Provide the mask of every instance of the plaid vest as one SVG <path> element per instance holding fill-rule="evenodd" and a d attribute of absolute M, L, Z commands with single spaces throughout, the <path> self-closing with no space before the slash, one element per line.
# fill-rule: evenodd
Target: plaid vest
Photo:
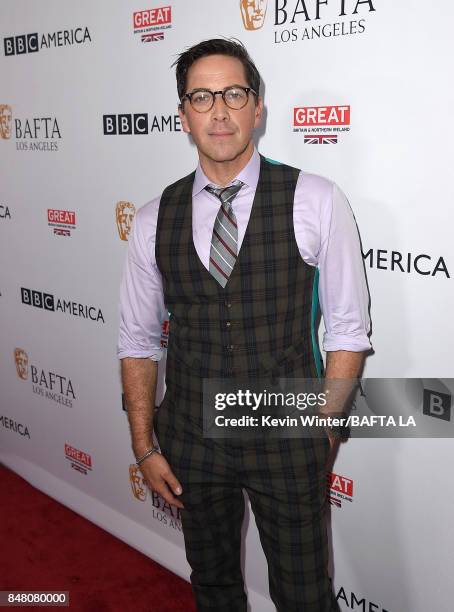
<path fill-rule="evenodd" d="M 200 402 L 202 378 L 217 377 L 283 377 L 316 378 L 323 375 L 323 367 L 316 339 L 315 326 L 318 314 L 318 270 L 304 261 L 299 252 L 293 228 L 293 201 L 299 170 L 285 165 L 272 163 L 261 156 L 260 174 L 248 224 L 236 262 L 225 288 L 221 287 L 201 262 L 193 243 L 192 220 L 192 190 L 195 172 L 165 188 L 161 197 L 157 223 L 155 252 L 157 264 L 162 276 L 165 303 L 170 314 L 166 378 L 167 391 L 176 399 Z"/>

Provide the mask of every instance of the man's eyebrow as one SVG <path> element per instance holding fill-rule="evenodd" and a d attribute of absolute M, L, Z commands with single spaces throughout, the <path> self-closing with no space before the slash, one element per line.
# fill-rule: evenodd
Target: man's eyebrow
<path fill-rule="evenodd" d="M 215 90 L 218 91 L 223 91 L 223 90 L 235 87 L 247 88 L 250 86 L 246 85 L 242 85 L 238 83 L 234 83 L 226 86 L 220 90 Z M 207 91 L 211 92 L 216 91 L 206 87 L 196 87 L 198 88 L 194 88 L 187 93 L 194 93 L 200 91 Z"/>

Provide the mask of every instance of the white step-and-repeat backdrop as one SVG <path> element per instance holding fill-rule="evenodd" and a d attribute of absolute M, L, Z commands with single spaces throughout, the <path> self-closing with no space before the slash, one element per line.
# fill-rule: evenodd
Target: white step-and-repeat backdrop
<path fill-rule="evenodd" d="M 450 611 L 454 595 L 451 574 L 454 546 L 451 475 L 452 448 L 451 391 L 446 392 L 442 410 L 426 408 L 421 379 L 436 387 L 437 378 L 452 376 L 454 250 L 452 240 L 454 186 L 452 182 L 454 98 L 452 75 L 452 3 L 402 0 L 170 0 L 166 2 L 83 0 L 78 2 L 6 0 L 0 4 L 0 140 L 1 366 L 0 460 L 36 486 L 182 576 L 189 577 L 178 511 L 148 491 L 134 466 L 116 356 L 118 292 L 130 225 L 137 209 L 196 166 L 196 151 L 180 128 L 173 63 L 179 51 L 203 39 L 220 36 L 236 37 L 246 44 L 263 77 L 267 121 L 257 136 L 260 151 L 269 157 L 334 179 L 348 195 L 360 229 L 371 298 L 374 354 L 367 359 L 365 377 L 414 378 L 422 399 L 411 408 L 446 429 L 446 439 L 355 439 L 342 446 L 329 478 L 331 537 L 335 587 L 342 610 L 402 612 Z M 268 595 L 266 565 L 251 512 L 245 522 L 244 570 L 253 612 L 274 611 Z M 402 397 L 415 397 L 401 388 Z"/>

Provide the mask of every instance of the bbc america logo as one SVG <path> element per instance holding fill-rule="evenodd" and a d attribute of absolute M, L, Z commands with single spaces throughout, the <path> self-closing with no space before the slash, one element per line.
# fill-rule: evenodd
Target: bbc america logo
<path fill-rule="evenodd" d="M 21 299 L 23 304 L 31 305 L 35 307 L 40 308 L 51 311 L 55 311 L 55 306 L 54 295 L 25 288 L 21 288 Z"/>
<path fill-rule="evenodd" d="M 18 54 L 30 53 L 39 51 L 38 33 L 29 33 L 31 34 L 21 35 L 13 37 L 4 38 L 4 48 L 5 56 L 9 56 Z"/>
<path fill-rule="evenodd" d="M 36 32 L 27 34 L 8 37 L 4 38 L 4 52 L 5 56 L 11 56 L 37 52 L 41 49 L 45 48 L 56 47 L 85 43 L 87 40 L 91 42 L 90 34 L 87 26 L 83 28 L 79 27 L 74 29 L 59 31 L 40 35 Z"/>
<path fill-rule="evenodd" d="M 115 114 L 103 115 L 103 129 L 104 135 L 144 135 L 156 132 L 181 132 L 181 123 L 178 114 L 165 116 L 166 115 L 150 115 L 147 113 L 138 113 L 136 114 Z"/>
<path fill-rule="evenodd" d="M 104 317 L 100 308 L 79 303 L 73 301 L 56 298 L 51 294 L 26 288 L 21 288 L 21 300 L 23 304 L 53 312 L 58 311 L 98 322 L 104 323 Z"/>

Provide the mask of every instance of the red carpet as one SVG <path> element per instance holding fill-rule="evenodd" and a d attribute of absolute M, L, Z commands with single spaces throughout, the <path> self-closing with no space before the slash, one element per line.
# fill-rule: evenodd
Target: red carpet
<path fill-rule="evenodd" d="M 0 570 L 0 590 L 59 590 L 70 591 L 70 608 L 30 607 L 26 609 L 46 610 L 69 609 L 86 612 L 196 612 L 191 585 L 142 554 L 36 489 L 14 473 L 0 465 L 0 477 L 2 496 L 0 507 L 0 527 L 1 547 Z"/>

